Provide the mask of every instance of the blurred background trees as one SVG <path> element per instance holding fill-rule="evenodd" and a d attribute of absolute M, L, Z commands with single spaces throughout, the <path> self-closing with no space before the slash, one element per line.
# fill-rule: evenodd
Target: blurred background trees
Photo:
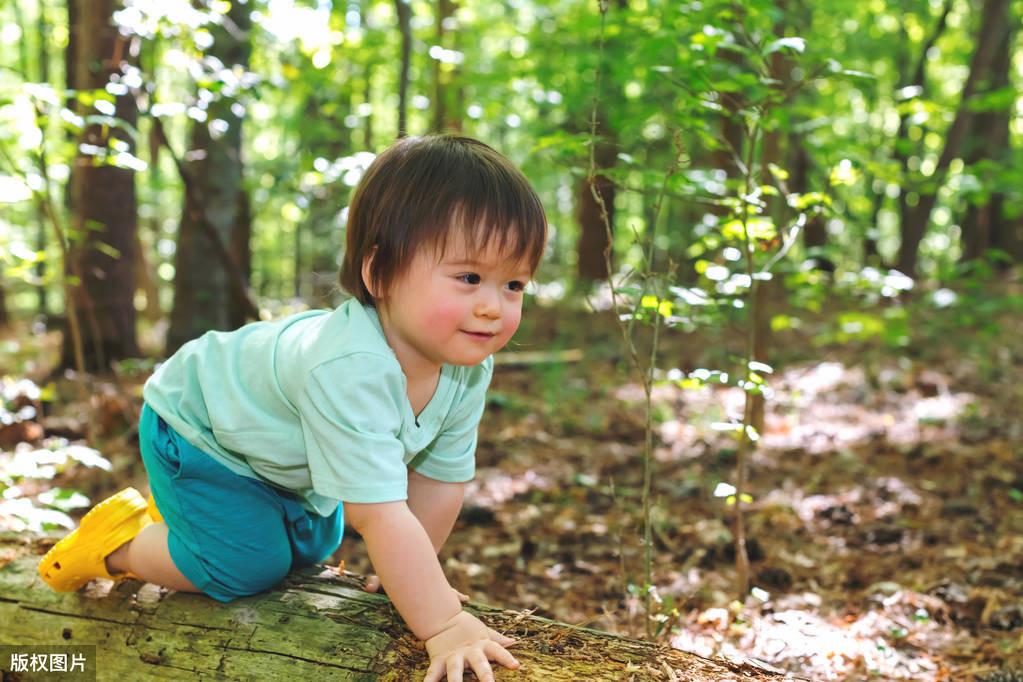
<path fill-rule="evenodd" d="M 548 256 L 539 277 L 540 301 L 578 305 L 606 276 L 607 235 L 595 196 L 608 208 L 614 270 L 640 268 L 661 177 L 676 157 L 671 138 L 677 131 L 685 147 L 684 167 L 668 180 L 654 259 L 674 263 L 678 282 L 718 288 L 738 266 L 722 240 L 726 200 L 739 190 L 744 130 L 735 122 L 749 104 L 771 96 L 771 113 L 763 121 L 755 185 L 766 187 L 764 219 L 781 224 L 788 214 L 819 205 L 784 258 L 783 272 L 858 276 L 866 268 L 896 268 L 926 289 L 954 281 L 970 263 L 990 262 L 1003 271 L 1023 259 L 1019 22 L 1023 4 L 1009 0 L 930 0 L 812 3 L 783 0 L 691 3 L 621 0 L 609 4 L 600 101 L 593 103 L 600 15 L 597 3 L 568 0 L 550 3 L 320 1 L 100 2 L 28 0 L 0 6 L 0 319 L 68 329 L 61 364 L 75 367 L 75 336 L 84 369 L 99 369 L 138 353 L 137 329 L 146 353 L 160 355 L 209 329 L 227 329 L 298 306 L 328 306 L 340 301 L 335 278 L 350 191 L 373 156 L 400 135 L 454 130 L 486 140 L 522 166 L 544 198 L 553 229 Z M 594 193 L 588 180 L 591 110 L 596 112 Z"/>

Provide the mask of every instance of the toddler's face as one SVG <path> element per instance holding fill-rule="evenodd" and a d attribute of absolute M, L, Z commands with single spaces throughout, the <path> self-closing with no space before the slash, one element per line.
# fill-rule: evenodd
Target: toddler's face
<path fill-rule="evenodd" d="M 513 261 L 493 247 L 482 253 L 473 253 L 455 238 L 441 259 L 431 250 L 425 250 L 415 256 L 407 273 L 397 279 L 377 304 L 386 327 L 390 327 L 389 340 L 400 360 L 439 366 L 444 363 L 469 366 L 478 364 L 507 344 L 520 323 L 524 288 L 531 275 L 527 264 Z"/>

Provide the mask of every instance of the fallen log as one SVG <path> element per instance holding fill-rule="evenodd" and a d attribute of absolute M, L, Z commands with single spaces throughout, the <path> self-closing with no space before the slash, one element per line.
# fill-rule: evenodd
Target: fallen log
<path fill-rule="evenodd" d="M 175 592 L 150 584 L 96 580 L 77 593 L 55 593 L 38 578 L 35 564 L 56 538 L 10 533 L 0 536 L 0 645 L 96 645 L 97 680 L 229 679 L 271 679 L 365 681 L 422 680 L 429 663 L 424 649 L 406 627 L 386 596 L 365 592 L 357 575 L 322 566 L 295 571 L 272 590 L 225 605 L 203 595 Z M 493 628 L 519 640 L 512 650 L 523 666 L 516 672 L 495 667 L 497 679 L 522 682 L 575 680 L 770 681 L 798 679 L 755 661 L 712 660 L 666 647 L 472 602 L 465 607 Z M 0 660 L 1 678 L 8 679 L 10 661 Z"/>

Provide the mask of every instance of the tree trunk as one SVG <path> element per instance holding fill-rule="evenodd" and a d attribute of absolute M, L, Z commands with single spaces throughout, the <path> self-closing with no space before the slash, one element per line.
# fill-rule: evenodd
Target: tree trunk
<path fill-rule="evenodd" d="M 0 266 L 0 327 L 6 327 L 9 323 L 9 316 L 6 299 L 6 295 L 3 283 L 3 277 L 2 266 Z"/>
<path fill-rule="evenodd" d="M 231 236 L 232 240 L 229 246 L 231 252 L 234 256 L 237 264 L 246 283 L 251 282 L 252 268 L 252 252 L 250 247 L 252 231 L 251 199 L 246 191 L 239 191 L 237 195 L 237 210 L 235 218 L 235 227 Z M 249 319 L 245 306 L 240 304 L 236 297 L 232 299 L 229 322 L 231 328 L 238 328 L 245 324 Z"/>
<path fill-rule="evenodd" d="M 398 124 L 397 139 L 407 136 L 407 99 L 410 63 L 413 40 L 411 26 L 412 10 L 408 0 L 395 0 L 396 9 L 401 37 L 401 57 L 398 84 Z"/>
<path fill-rule="evenodd" d="M 86 370 L 107 370 L 113 361 L 138 355 L 135 325 L 134 276 L 137 223 L 134 171 L 109 165 L 96 165 L 94 157 L 78 153 L 70 179 L 74 246 L 70 255 L 69 272 L 78 281 L 71 289 L 74 305 L 82 312 L 84 361 Z M 103 89 L 128 58 L 125 42 L 110 22 L 116 3 L 112 0 L 73 0 L 71 16 L 77 20 L 71 29 L 75 49 L 72 87 L 77 90 Z M 134 152 L 132 139 L 118 129 L 107 126 L 91 125 L 84 132 L 80 143 L 106 150 L 111 137 L 121 140 Z M 137 118 L 135 102 L 128 94 L 116 97 L 115 116 L 134 126 Z M 74 351 L 70 335 L 65 335 L 61 363 L 65 368 L 73 365 Z"/>
<path fill-rule="evenodd" d="M 363 592 L 359 577 L 322 566 L 296 570 L 272 590 L 225 605 L 203 595 L 167 591 L 129 580 L 109 590 L 109 581 L 95 581 L 81 593 L 57 593 L 41 585 L 35 569 L 42 548 L 11 534 L 2 545 L 5 557 L 21 555 L 0 568 L 0 644 L 96 645 L 96 667 L 99 679 L 160 680 L 172 678 L 352 680 L 357 681 L 422 679 L 429 664 L 423 647 L 406 628 L 386 596 Z M 496 670 L 498 679 L 553 682 L 573 680 L 631 680 L 742 681 L 795 679 L 756 661 L 735 662 L 709 659 L 648 643 L 474 603 L 468 608 L 490 626 L 520 640 L 511 650 L 523 666 L 514 673 Z M 0 659 L 0 670 L 11 662 Z"/>
<path fill-rule="evenodd" d="M 615 222 L 615 203 L 616 189 L 613 181 L 601 173 L 602 170 L 614 167 L 617 161 L 617 152 L 613 131 L 608 130 L 606 114 L 601 106 L 596 112 L 597 122 L 594 157 L 595 173 L 592 185 L 585 177 L 580 180 L 577 191 L 576 215 L 580 228 L 580 236 L 577 245 L 577 271 L 581 285 L 604 280 L 608 277 L 607 260 L 614 266 L 613 250 L 610 254 L 611 258 L 605 260 L 605 252 L 612 248 L 609 239 L 609 232 L 613 234 Z M 593 187 L 601 200 L 600 204 L 594 197 Z M 605 222 L 604 210 L 607 214 Z"/>
<path fill-rule="evenodd" d="M 433 85 L 434 89 L 431 122 L 430 127 L 432 132 L 460 132 L 462 128 L 462 113 L 464 109 L 464 92 L 459 79 L 461 68 L 457 63 L 448 63 L 438 59 L 433 59 Z M 454 0 L 437 0 L 435 34 L 436 45 L 445 48 L 448 41 L 447 36 L 451 35 L 452 49 L 458 52 L 458 43 L 462 32 L 455 30 L 450 32 L 448 24 L 454 18 L 458 6 Z"/>
<path fill-rule="evenodd" d="M 240 208 L 245 205 L 242 198 L 241 119 L 230 109 L 238 100 L 230 96 L 223 96 L 209 105 L 207 121 L 194 123 L 185 167 L 196 192 L 186 194 L 175 261 L 174 301 L 166 349 L 168 355 L 186 342 L 210 330 L 236 329 L 240 303 L 231 291 L 229 270 L 202 225 L 203 214 L 223 244 L 227 245 L 236 264 L 249 261 L 249 242 L 237 237 Z M 228 68 L 236 65 L 247 70 L 251 48 L 249 37 L 251 25 L 249 6 L 232 3 L 224 25 L 212 29 L 214 41 L 208 53 L 217 58 Z M 211 135 L 210 123 L 218 119 L 227 123 L 227 130 Z M 195 205 L 196 197 L 201 197 L 202 206 Z"/>
<path fill-rule="evenodd" d="M 36 30 L 38 38 L 37 52 L 38 82 L 48 85 L 50 81 L 49 58 L 49 46 L 51 42 L 50 30 L 46 18 L 46 5 L 44 0 L 39 0 L 37 7 L 37 15 Z M 34 273 L 38 283 L 36 287 L 37 303 L 37 314 L 45 319 L 49 312 L 48 289 L 46 282 L 47 265 L 46 258 L 42 258 L 35 264 Z M 36 205 L 37 230 L 36 235 L 36 250 L 41 253 L 45 253 L 47 242 L 47 228 L 48 222 L 44 206 L 40 200 Z M 45 163 L 45 150 L 43 150 L 43 163 Z"/>
<path fill-rule="evenodd" d="M 902 269 L 911 256 L 914 271 L 917 251 L 923 232 L 911 244 L 913 230 L 907 231 L 912 219 L 908 196 L 911 191 L 909 160 L 915 148 L 909 138 L 908 112 L 901 112 L 899 116 L 899 122 L 893 146 L 893 158 L 898 162 L 903 180 L 898 197 L 899 220 L 902 232 L 900 246 L 897 256 L 898 268 Z M 923 99 L 926 95 L 926 74 L 927 54 L 944 32 L 947 26 L 947 20 L 953 5 L 953 0 L 945 0 L 942 12 L 931 35 L 921 48 L 911 72 L 903 74 L 900 80 L 900 89 L 915 88 L 917 93 L 914 97 Z M 910 65 L 910 56 L 899 49 L 899 59 Z M 903 26 L 902 39 L 909 42 L 908 34 Z"/>
<path fill-rule="evenodd" d="M 578 203 L 577 217 L 581 231 L 577 247 L 578 259 L 577 270 L 580 282 L 590 282 L 606 280 L 608 272 L 604 254 L 609 247 L 608 232 L 603 212 L 607 212 L 607 223 L 613 232 L 615 215 L 614 204 L 616 190 L 612 181 L 603 175 L 596 175 L 593 184 L 604 205 L 604 210 L 593 197 L 590 183 L 585 177 L 580 181 L 577 193 Z M 611 260 L 613 268 L 614 258 L 612 252 Z"/>
<path fill-rule="evenodd" d="M 811 160 L 806 148 L 806 141 L 800 134 L 793 134 L 791 138 L 792 146 L 792 165 L 790 187 L 791 192 L 804 193 L 810 191 L 810 180 Z M 804 248 L 808 250 L 820 248 L 826 246 L 828 240 L 824 220 L 822 214 L 815 214 L 808 217 L 802 236 Z"/>
<path fill-rule="evenodd" d="M 162 318 L 159 302 L 159 293 L 156 270 L 150 263 L 140 238 L 136 238 L 136 289 L 142 292 L 145 298 L 145 305 L 141 311 L 148 322 L 155 324 Z"/>
<path fill-rule="evenodd" d="M 980 258 L 988 248 L 997 248 L 1014 255 L 1011 241 L 1012 225 L 1002 213 L 1005 196 L 1000 190 L 988 194 L 984 204 L 970 203 L 961 224 L 962 240 L 962 261 Z M 1012 117 L 1012 101 L 1006 100 L 1004 107 L 998 109 L 975 112 L 964 145 L 965 159 L 967 166 L 974 166 L 986 160 L 1001 162 L 996 168 L 1001 169 L 1008 164 L 1011 152 L 1010 139 L 1010 128 Z M 996 51 L 997 55 L 986 83 L 977 88 L 983 93 L 1004 90 L 1010 86 L 1010 69 L 1012 54 L 1012 30 L 1005 32 Z M 987 173 L 986 184 L 998 182 L 997 173 Z"/>
<path fill-rule="evenodd" d="M 938 191 L 944 183 L 950 163 L 961 154 L 963 143 L 973 115 L 969 104 L 981 84 L 988 76 L 1002 44 L 1004 35 L 1010 31 L 1011 21 L 1009 0 L 985 0 L 982 12 L 981 23 L 975 43 L 977 47 L 972 59 L 969 72 L 955 117 L 945 135 L 945 144 L 933 174 L 928 180 L 926 189 L 920 192 L 916 205 L 909 207 L 902 229 L 902 241 L 900 245 L 898 267 L 900 271 L 910 276 L 915 276 L 919 247 L 930 221 L 931 213 L 935 205 Z"/>
<path fill-rule="evenodd" d="M 374 137 L 372 112 L 371 111 L 364 116 L 363 135 L 363 147 L 365 151 L 373 151 L 373 137 Z M 374 65 L 371 61 L 365 64 L 364 74 L 365 78 L 364 103 L 372 106 L 372 89 Z"/>

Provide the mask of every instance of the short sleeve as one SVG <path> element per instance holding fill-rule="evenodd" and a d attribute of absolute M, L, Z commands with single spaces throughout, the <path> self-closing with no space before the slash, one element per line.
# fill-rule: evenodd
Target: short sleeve
<path fill-rule="evenodd" d="M 359 353 L 332 360 L 317 367 L 310 373 L 297 403 L 307 455 L 313 491 L 319 495 L 347 502 L 362 503 L 390 502 L 407 499 L 407 470 L 404 464 L 404 447 L 399 439 L 401 423 L 400 400 L 405 394 L 399 367 L 382 366 L 386 359 L 367 353 Z"/>
<path fill-rule="evenodd" d="M 481 365 L 467 369 L 464 383 L 449 412 L 437 437 L 413 459 L 410 465 L 417 472 L 432 479 L 448 482 L 463 482 L 473 479 L 475 472 L 475 456 L 478 428 L 486 404 L 486 393 L 493 374 L 493 357 L 489 356 Z"/>

